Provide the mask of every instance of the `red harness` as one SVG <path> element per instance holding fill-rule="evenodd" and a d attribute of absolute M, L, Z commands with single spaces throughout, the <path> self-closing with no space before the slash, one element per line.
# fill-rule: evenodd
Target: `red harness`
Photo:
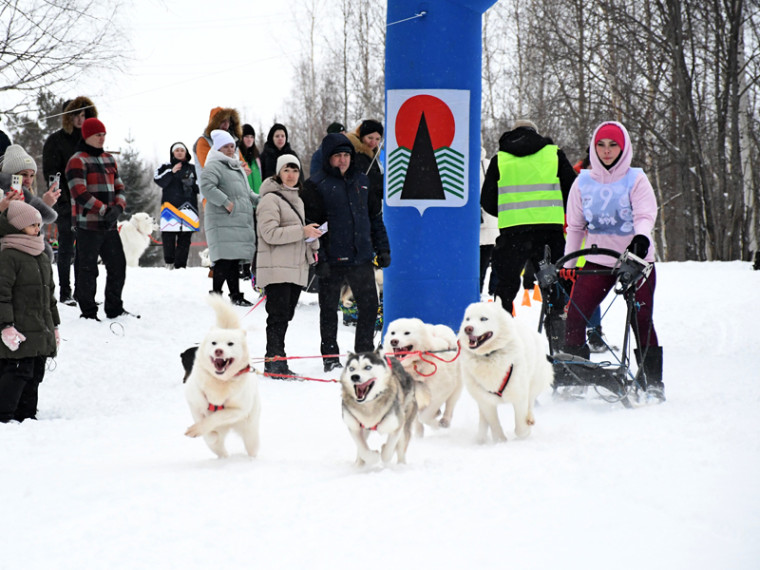
<path fill-rule="evenodd" d="M 209 411 L 213 412 L 221 410 L 225 408 L 224 404 L 219 405 L 215 405 L 209 402 L 208 409 Z M 234 375 L 237 376 L 247 373 L 251 371 L 250 364 Z"/>
<path fill-rule="evenodd" d="M 491 393 L 496 395 L 503 398 L 503 393 L 506 388 L 511 376 L 513 370 L 513 366 L 510 367 L 506 374 L 498 391 Z"/>

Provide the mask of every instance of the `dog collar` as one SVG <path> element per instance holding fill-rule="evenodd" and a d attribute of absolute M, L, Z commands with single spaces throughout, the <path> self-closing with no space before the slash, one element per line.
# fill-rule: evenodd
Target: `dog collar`
<path fill-rule="evenodd" d="M 221 410 L 225 408 L 225 406 L 223 404 L 218 406 L 213 404 L 209 403 L 208 408 L 209 411 L 213 412 Z"/>
<path fill-rule="evenodd" d="M 239 372 L 235 374 L 235 376 L 239 376 L 243 374 L 247 373 L 251 371 L 251 368 L 249 364 L 248 366 L 247 366 L 239 371 Z"/>
<path fill-rule="evenodd" d="M 513 370 L 513 366 L 510 367 L 506 374 L 498 391 L 491 393 L 501 397 L 503 396 L 503 393 L 506 388 L 511 376 Z"/>

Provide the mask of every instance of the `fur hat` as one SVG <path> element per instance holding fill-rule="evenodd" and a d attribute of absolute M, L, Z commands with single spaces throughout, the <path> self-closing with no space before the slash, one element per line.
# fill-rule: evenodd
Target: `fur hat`
<path fill-rule="evenodd" d="M 377 132 L 382 138 L 384 131 L 383 127 L 380 122 L 373 120 L 366 120 L 361 123 L 359 130 L 359 137 L 360 139 L 369 134 Z"/>
<path fill-rule="evenodd" d="M 97 117 L 98 113 L 96 108 L 92 101 L 88 98 L 83 96 L 79 96 L 74 99 L 66 103 L 63 109 L 64 114 L 62 117 L 62 126 L 65 131 L 70 134 L 73 133 L 74 127 L 74 117 L 84 110 L 86 119 L 89 118 Z"/>
<path fill-rule="evenodd" d="M 538 129 L 535 123 L 530 120 L 526 119 L 519 119 L 514 122 L 512 126 L 512 130 L 519 128 L 527 128 L 531 129 L 536 132 L 538 132 Z"/>
<path fill-rule="evenodd" d="M 211 137 L 213 141 L 213 150 L 219 150 L 221 147 L 231 143 L 235 145 L 235 140 L 229 132 L 219 129 L 211 131 Z"/>
<path fill-rule="evenodd" d="M 615 141 L 619 146 L 622 152 L 625 146 L 625 136 L 622 130 L 617 125 L 610 123 L 604 124 L 598 129 L 594 138 L 594 146 L 602 139 L 609 139 Z"/>
<path fill-rule="evenodd" d="M 19 200 L 14 200 L 10 202 L 7 211 L 7 216 L 9 223 L 17 229 L 21 230 L 26 227 L 36 223 L 41 223 L 41 214 L 37 209 L 30 205 Z"/>
<path fill-rule="evenodd" d="M 219 129 L 224 120 L 228 120 L 230 124 L 227 130 L 234 138 L 238 140 L 242 138 L 242 131 L 241 124 L 238 112 L 232 108 L 215 107 L 210 112 L 209 117 L 209 121 L 204 131 L 204 136 L 211 137 L 211 131 Z"/>
<path fill-rule="evenodd" d="M 36 163 L 30 155 L 18 144 L 13 144 L 7 147 L 4 157 L 2 157 L 2 172 L 11 174 L 15 174 L 23 170 L 32 169 L 36 175 L 37 169 Z"/>
<path fill-rule="evenodd" d="M 276 174 L 279 175 L 281 169 L 289 164 L 294 164 L 298 166 L 299 170 L 301 168 L 299 159 L 295 155 L 289 154 L 285 154 L 278 157 L 276 164 Z"/>
<path fill-rule="evenodd" d="M 93 117 L 85 120 L 82 126 L 81 133 L 82 131 L 82 138 L 85 140 L 91 136 L 96 134 L 103 133 L 107 132 L 104 124 L 98 119 Z"/>
<path fill-rule="evenodd" d="M 340 133 L 345 132 L 345 128 L 341 123 L 337 122 L 332 122 L 327 128 L 327 132 L 328 134 L 335 133 Z"/>

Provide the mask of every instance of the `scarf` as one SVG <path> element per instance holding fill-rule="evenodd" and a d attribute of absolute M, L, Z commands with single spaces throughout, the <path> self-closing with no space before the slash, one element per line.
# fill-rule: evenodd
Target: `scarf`
<path fill-rule="evenodd" d="M 36 257 L 44 251 L 44 239 L 42 235 L 32 236 L 25 234 L 9 234 L 0 239 L 0 251 L 8 249 L 14 249 Z"/>

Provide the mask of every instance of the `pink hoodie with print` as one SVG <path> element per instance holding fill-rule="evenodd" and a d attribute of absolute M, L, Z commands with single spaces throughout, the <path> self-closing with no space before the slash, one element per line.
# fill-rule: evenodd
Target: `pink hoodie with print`
<path fill-rule="evenodd" d="M 630 221 L 622 231 L 619 227 L 616 232 L 602 231 L 594 227 L 589 227 L 589 220 L 600 214 L 599 209 L 603 206 L 590 198 L 583 199 L 580 187 L 584 181 L 580 176 L 575 181 L 570 191 L 567 206 L 567 234 L 565 254 L 579 250 L 586 236 L 585 249 L 593 245 L 622 252 L 626 249 L 635 235 L 640 234 L 650 239 L 650 246 L 645 259 L 649 262 L 654 262 L 654 249 L 652 233 L 657 213 L 657 203 L 654 191 L 646 175 L 639 169 L 631 169 L 632 151 L 629 134 L 623 125 L 616 122 L 609 121 L 599 125 L 593 132 L 590 143 L 590 171 L 585 171 L 592 184 L 598 188 L 607 185 L 612 188 L 627 179 L 628 192 L 627 197 L 630 201 Z M 625 144 L 618 161 L 607 171 L 596 152 L 595 137 L 599 129 L 608 124 L 618 126 L 624 134 Z M 586 259 L 591 262 L 610 267 L 614 265 L 616 261 L 613 257 L 588 255 Z M 571 260 L 566 266 L 573 266 L 576 260 Z"/>

